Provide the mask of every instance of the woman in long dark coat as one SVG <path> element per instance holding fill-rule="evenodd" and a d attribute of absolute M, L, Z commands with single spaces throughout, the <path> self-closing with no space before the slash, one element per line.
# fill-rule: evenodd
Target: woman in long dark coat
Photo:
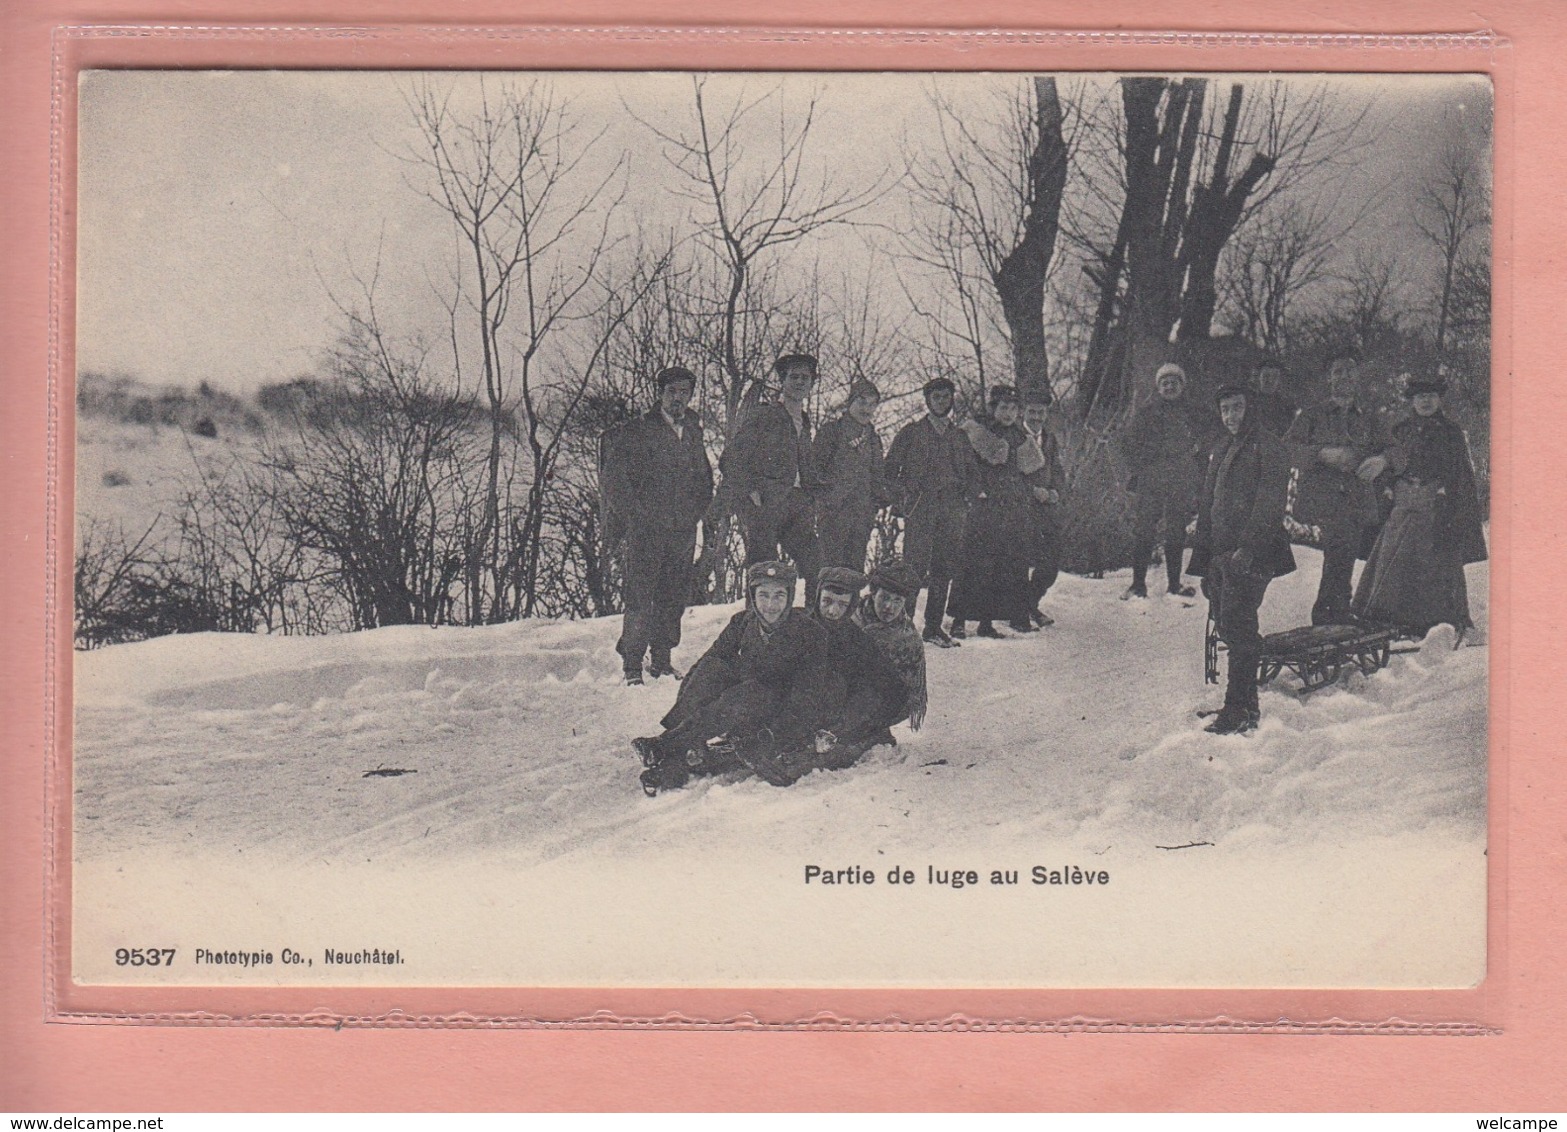
<path fill-rule="evenodd" d="M 1032 529 L 1028 478 L 1045 464 L 1037 442 L 1020 424 L 1021 401 L 1016 388 L 998 385 L 990 390 L 988 417 L 966 422 L 963 427 L 978 457 L 970 507 L 965 526 L 962 566 L 949 608 L 953 618 L 953 636 L 966 636 L 966 621 L 977 621 L 979 636 L 999 637 L 994 621 L 1007 621 L 1017 632 L 1035 632 L 1029 618 L 1028 572 L 1033 548 L 1027 534 Z"/>
<path fill-rule="evenodd" d="M 1361 619 L 1395 626 L 1412 635 L 1422 636 L 1436 624 L 1452 624 L 1461 634 L 1471 627 L 1464 566 L 1487 558 L 1473 468 L 1465 435 L 1440 409 L 1445 382 L 1439 379 L 1407 381 L 1405 392 L 1412 402 L 1413 414 L 1392 428 L 1394 446 L 1389 451 L 1389 464 L 1396 477 L 1393 484 L 1393 510 L 1376 541 L 1354 594 L 1354 610 Z"/>

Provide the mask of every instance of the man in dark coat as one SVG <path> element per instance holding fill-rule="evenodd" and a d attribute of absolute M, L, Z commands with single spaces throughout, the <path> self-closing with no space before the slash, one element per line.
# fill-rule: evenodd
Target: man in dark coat
<path fill-rule="evenodd" d="M 1262 644 L 1258 615 L 1270 580 L 1293 571 L 1295 564 L 1283 523 L 1288 499 L 1290 460 L 1285 444 L 1249 416 L 1247 405 L 1250 394 L 1245 386 L 1222 386 L 1216 399 L 1226 434 L 1213 447 L 1200 499 L 1190 573 L 1201 576 L 1220 638 L 1228 645 L 1228 675 L 1224 706 L 1205 730 L 1223 735 L 1254 729 L 1259 719 L 1257 686 Z"/>
<path fill-rule="evenodd" d="M 842 703 L 821 699 L 820 690 L 829 687 L 827 637 L 820 624 L 792 606 L 796 574 L 787 562 L 769 561 L 746 568 L 747 608 L 736 614 L 684 680 L 674 706 L 661 720 L 664 730 L 659 736 L 634 739 L 633 744 L 645 767 L 641 782 L 648 795 L 685 785 L 692 773 L 711 773 L 737 766 L 733 744 L 770 729 L 787 741 L 799 742 L 827 723 Z"/>
<path fill-rule="evenodd" d="M 673 675 L 671 655 L 681 638 L 681 620 L 690 596 L 697 528 L 713 495 L 713 477 L 699 420 L 686 410 L 695 388 L 695 375 L 682 367 L 669 367 L 657 374 L 658 404 L 617 431 L 606 448 L 601 485 L 607 508 L 625 529 L 625 613 L 618 647 L 627 684 L 642 684 L 644 654 L 650 652 L 650 676 Z"/>
<path fill-rule="evenodd" d="M 852 385 L 844 415 L 821 426 L 811 450 L 816 487 L 815 504 L 817 536 L 824 565 L 845 567 L 855 571 L 864 569 L 868 542 L 877 512 L 887 499 L 883 476 L 884 451 L 873 422 L 881 394 L 873 383 L 862 379 Z"/>
<path fill-rule="evenodd" d="M 1053 624 L 1053 619 L 1042 611 L 1040 604 L 1058 576 L 1061 553 L 1061 532 L 1058 514 L 1065 488 L 1065 475 L 1060 459 L 1058 441 L 1048 426 L 1049 402 L 1040 392 L 1024 392 L 1023 425 L 1038 446 L 1044 461 L 1042 467 L 1027 479 L 1032 498 L 1029 536 L 1032 548 L 1027 594 L 1030 601 L 1029 617 L 1036 626 Z"/>
<path fill-rule="evenodd" d="M 953 420 L 955 386 L 944 377 L 928 381 L 922 390 L 928 414 L 898 431 L 886 458 L 886 480 L 896 513 L 906 519 L 903 560 L 923 579 L 927 594 L 923 618 L 923 641 L 942 647 L 952 647 L 956 644 L 943 629 L 951 585 L 959 569 L 969 489 L 975 458 L 968 440 Z"/>
<path fill-rule="evenodd" d="M 1156 398 L 1137 411 L 1126 436 L 1126 452 L 1133 471 L 1126 487 L 1136 495 L 1133 541 L 1132 582 L 1121 598 L 1147 598 L 1146 573 L 1162 522 L 1164 530 L 1163 546 L 1169 594 L 1191 597 L 1195 591 L 1181 582 L 1186 527 L 1196 510 L 1197 496 L 1202 484 L 1203 457 L 1216 434 L 1215 423 L 1205 407 L 1194 405 L 1185 395 L 1186 376 L 1179 364 L 1166 363 L 1155 373 Z"/>
<path fill-rule="evenodd" d="M 1298 407 L 1283 390 L 1284 370 L 1275 360 L 1267 359 L 1258 367 L 1256 377 L 1256 389 L 1251 398 L 1252 404 L 1248 411 L 1254 413 L 1259 425 L 1276 436 L 1283 437 L 1293 422 L 1298 411 Z"/>
<path fill-rule="evenodd" d="M 742 525 L 748 566 L 777 559 L 781 549 L 794 563 L 807 582 L 807 599 L 812 601 L 820 557 L 812 495 L 814 487 L 811 457 L 812 432 L 805 405 L 817 376 L 816 358 L 803 353 L 780 356 L 774 367 L 781 383 L 779 401 L 759 404 L 748 409 L 739 430 L 719 460 L 728 493 L 735 503 Z"/>
<path fill-rule="evenodd" d="M 1322 572 L 1311 616 L 1314 625 L 1347 623 L 1352 620 L 1351 583 L 1355 562 L 1368 548 L 1381 519 L 1376 482 L 1387 470 L 1388 435 L 1377 415 L 1358 405 L 1359 380 L 1358 363 L 1352 355 L 1334 357 L 1329 366 L 1329 397 L 1325 402 L 1302 409 L 1285 435 L 1298 473 L 1293 516 L 1298 523 L 1314 530 L 1323 554 Z"/>

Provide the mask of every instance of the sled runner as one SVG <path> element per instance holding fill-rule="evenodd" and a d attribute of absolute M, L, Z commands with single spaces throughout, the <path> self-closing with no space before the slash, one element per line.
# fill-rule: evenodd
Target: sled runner
<path fill-rule="evenodd" d="M 1325 625 L 1301 627 L 1267 635 L 1263 639 L 1259 684 L 1266 685 L 1288 670 L 1301 681 L 1300 692 L 1307 693 L 1331 685 L 1345 672 L 1355 667 L 1368 676 L 1389 664 L 1392 643 L 1399 635 L 1394 627 L 1370 625 Z M 1208 683 L 1219 683 L 1218 655 L 1222 646 L 1211 613 L 1208 620 L 1205 656 L 1205 678 Z"/>

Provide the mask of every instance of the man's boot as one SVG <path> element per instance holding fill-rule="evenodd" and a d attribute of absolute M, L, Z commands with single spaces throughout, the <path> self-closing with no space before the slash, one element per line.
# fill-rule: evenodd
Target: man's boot
<path fill-rule="evenodd" d="M 1218 734 L 1230 734 L 1247 732 L 1257 725 L 1258 717 L 1256 713 L 1257 693 L 1256 686 L 1260 655 L 1250 650 L 1238 651 L 1232 648 L 1230 653 L 1225 702 L 1222 710 L 1204 730 Z"/>
<path fill-rule="evenodd" d="M 643 660 L 646 650 L 646 635 L 647 613 L 629 611 L 624 614 L 622 634 L 616 645 L 616 651 L 622 656 L 624 681 L 627 686 L 643 685 Z"/>
<path fill-rule="evenodd" d="M 1136 545 L 1134 549 L 1131 583 L 1121 597 L 1123 601 L 1135 598 L 1147 598 L 1146 578 L 1147 566 L 1152 551 L 1145 545 Z"/>
<path fill-rule="evenodd" d="M 662 651 L 654 649 L 651 653 L 647 671 L 647 675 L 655 679 L 665 676 L 673 676 L 677 681 L 682 678 L 682 674 L 673 667 L 670 651 Z"/>
<path fill-rule="evenodd" d="M 672 759 L 644 770 L 639 779 L 646 796 L 653 797 L 659 793 L 682 788 L 687 784 L 690 778 L 690 772 L 682 760 Z"/>
<path fill-rule="evenodd" d="M 1164 552 L 1167 580 L 1167 591 L 1171 596 L 1184 597 L 1195 596 L 1192 588 L 1182 584 L 1182 566 L 1185 548 L 1183 543 L 1165 543 Z"/>

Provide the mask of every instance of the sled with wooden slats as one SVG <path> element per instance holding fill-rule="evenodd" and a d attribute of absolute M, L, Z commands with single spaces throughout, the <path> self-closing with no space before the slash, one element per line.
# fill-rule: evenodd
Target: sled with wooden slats
<path fill-rule="evenodd" d="M 1287 671 L 1299 680 L 1302 694 L 1332 685 L 1345 673 L 1357 669 L 1368 677 L 1388 664 L 1398 630 L 1389 626 L 1359 624 L 1306 626 L 1264 636 L 1258 684 L 1266 685 Z M 1205 675 L 1207 683 L 1219 683 L 1218 653 L 1224 648 L 1211 615 L 1208 621 Z"/>

